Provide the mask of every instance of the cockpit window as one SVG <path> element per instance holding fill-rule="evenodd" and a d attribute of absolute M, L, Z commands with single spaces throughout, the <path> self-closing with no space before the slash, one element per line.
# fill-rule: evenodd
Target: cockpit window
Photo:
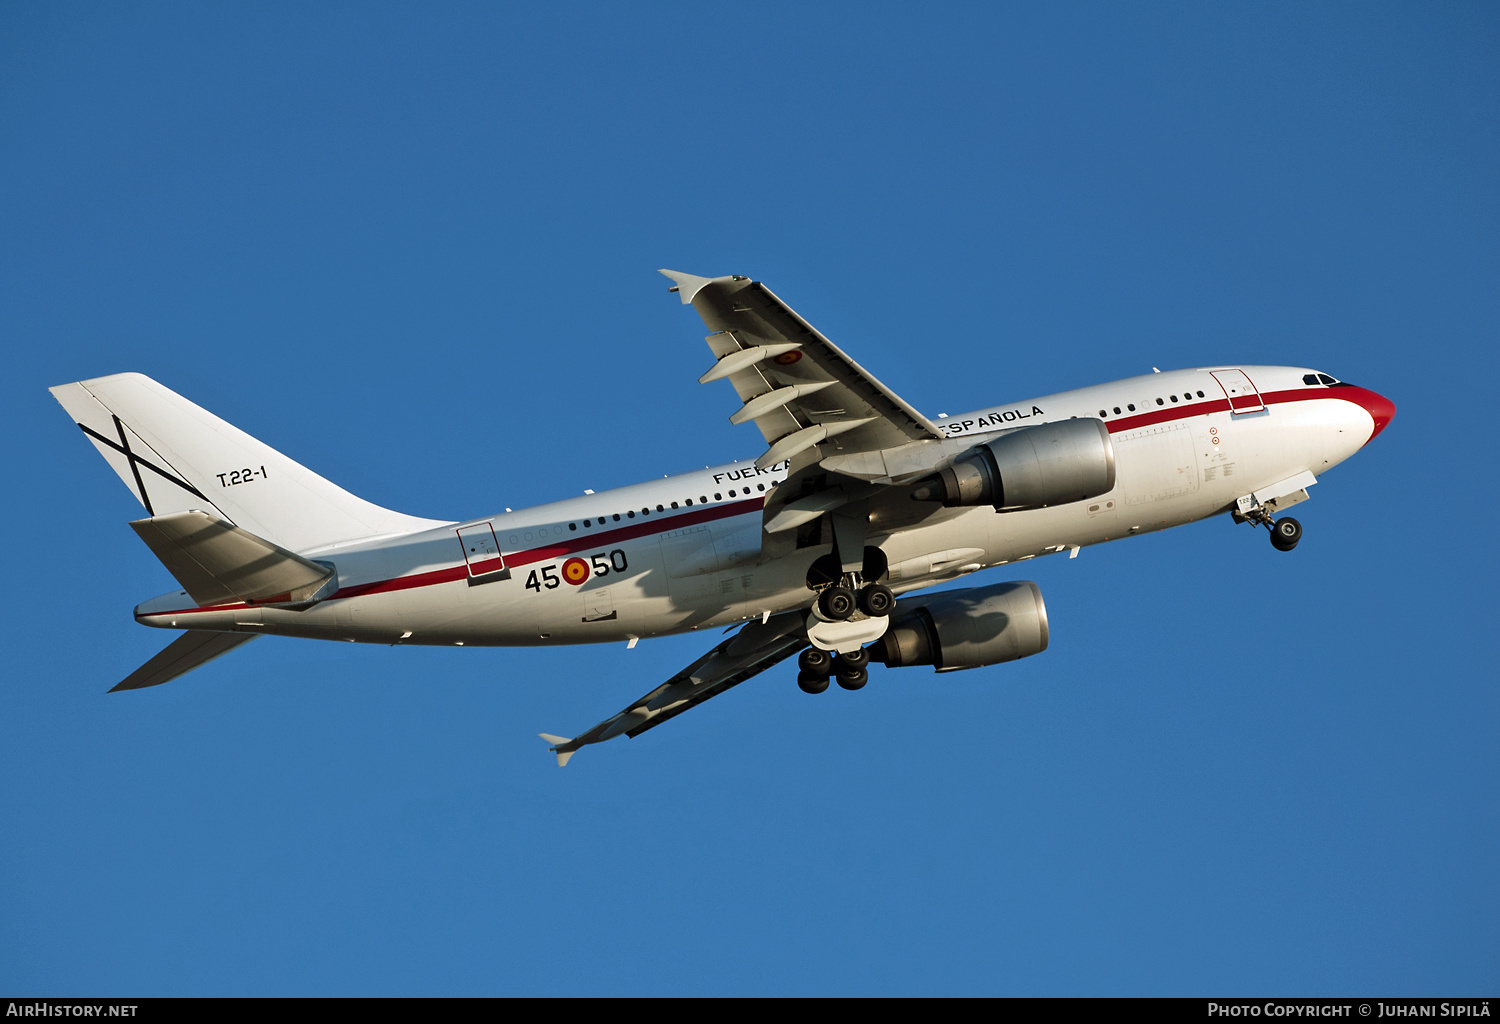
<path fill-rule="evenodd" d="M 1339 381 L 1329 375 L 1320 373 L 1317 376 L 1320 382 L 1325 385 L 1333 385 L 1339 383 Z"/>
<path fill-rule="evenodd" d="M 1321 383 L 1318 374 L 1307 374 L 1302 378 L 1304 385 L 1317 385 Z"/>

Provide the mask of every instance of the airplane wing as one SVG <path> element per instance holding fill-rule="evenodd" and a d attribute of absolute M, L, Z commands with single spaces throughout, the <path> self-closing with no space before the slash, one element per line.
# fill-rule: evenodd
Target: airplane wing
<path fill-rule="evenodd" d="M 942 441 L 943 432 L 817 331 L 761 283 L 739 276 L 705 278 L 665 269 L 659 272 L 672 279 L 683 303 L 692 305 L 713 332 L 706 339 L 718 362 L 700 378 L 701 383 L 727 378 L 745 405 L 730 418 L 736 424 L 754 421 L 770 447 L 755 463 L 762 469 L 816 448 L 817 460 L 876 452 L 925 441 Z"/>
<path fill-rule="evenodd" d="M 866 523 L 878 519 L 886 532 L 956 514 L 933 503 L 914 503 L 887 488 L 930 474 L 940 449 L 964 447 L 968 442 L 948 442 L 942 430 L 898 396 L 807 323 L 761 283 L 739 276 L 707 278 L 662 269 L 685 304 L 691 304 L 713 332 L 705 339 L 718 362 L 699 378 L 701 384 L 727 378 L 745 405 L 729 418 L 734 425 L 754 421 L 770 446 L 755 462 L 761 470 L 787 461 L 784 482 L 768 495 L 763 516 L 766 553 L 782 551 L 793 543 L 793 530 L 831 513 L 845 570 L 857 567 L 863 556 Z"/>
<path fill-rule="evenodd" d="M 572 754 L 585 745 L 601 742 L 623 734 L 632 738 L 725 691 L 807 647 L 804 612 L 793 611 L 777 614 L 762 622 L 753 622 L 614 716 L 572 739 L 542 732 L 541 737 L 551 743 L 560 767 L 566 765 Z"/>

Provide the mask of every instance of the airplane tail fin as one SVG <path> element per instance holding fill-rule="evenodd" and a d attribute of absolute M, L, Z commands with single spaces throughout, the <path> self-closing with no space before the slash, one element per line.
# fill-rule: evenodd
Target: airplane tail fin
<path fill-rule="evenodd" d="M 406 533 L 441 525 L 439 521 L 404 515 L 360 499 L 148 377 L 137 373 L 122 373 L 50 388 L 51 392 L 153 518 L 193 510 L 205 512 L 292 551 L 304 551 L 337 542 L 385 534 Z"/>

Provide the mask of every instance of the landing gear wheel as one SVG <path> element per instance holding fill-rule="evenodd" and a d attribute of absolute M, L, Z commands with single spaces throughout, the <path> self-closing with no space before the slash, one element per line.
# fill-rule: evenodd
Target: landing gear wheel
<path fill-rule="evenodd" d="M 872 584 L 863 588 L 859 594 L 859 607 L 867 616 L 878 617 L 890 614 L 895 604 L 895 596 L 889 587 L 879 584 Z"/>
<path fill-rule="evenodd" d="M 818 600 L 818 607 L 823 616 L 832 621 L 843 621 L 849 619 L 856 607 L 855 594 L 850 590 L 840 585 L 824 590 Z"/>
<path fill-rule="evenodd" d="M 868 665 L 870 658 L 869 651 L 864 648 L 858 648 L 852 651 L 839 653 L 836 660 L 836 670 L 862 668 Z"/>
<path fill-rule="evenodd" d="M 834 661 L 837 683 L 846 690 L 856 690 L 861 688 L 868 682 L 868 672 L 869 652 L 862 647 L 852 651 L 840 653 Z"/>
<path fill-rule="evenodd" d="M 1296 547 L 1302 536 L 1302 527 L 1296 519 L 1289 517 L 1285 517 L 1276 521 L 1271 527 L 1271 544 L 1279 551 L 1289 551 Z"/>
<path fill-rule="evenodd" d="M 804 650 L 799 656 L 798 660 L 799 668 L 805 673 L 826 676 L 832 671 L 832 657 L 828 651 L 813 646 Z"/>
<path fill-rule="evenodd" d="M 829 686 L 829 679 L 827 675 L 804 672 L 798 674 L 798 686 L 804 693 L 817 694 L 825 692 Z"/>
<path fill-rule="evenodd" d="M 857 690 L 865 686 L 868 680 L 868 671 L 865 667 L 851 668 L 840 667 L 836 676 L 839 686 L 847 690 Z M 828 684 L 825 679 L 824 686 Z"/>

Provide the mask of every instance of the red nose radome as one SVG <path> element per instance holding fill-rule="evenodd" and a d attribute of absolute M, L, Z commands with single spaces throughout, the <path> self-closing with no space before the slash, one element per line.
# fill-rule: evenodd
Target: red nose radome
<path fill-rule="evenodd" d="M 1343 385 L 1335 389 L 1338 397 L 1361 406 L 1372 418 L 1374 425 L 1368 443 L 1384 429 L 1395 415 L 1395 406 L 1391 400 L 1375 392 L 1353 385 Z"/>

